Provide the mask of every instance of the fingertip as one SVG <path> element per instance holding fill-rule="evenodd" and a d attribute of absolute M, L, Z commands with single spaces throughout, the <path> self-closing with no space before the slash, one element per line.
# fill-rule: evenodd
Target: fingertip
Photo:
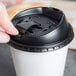
<path fill-rule="evenodd" d="M 4 28 L 7 33 L 13 35 L 18 35 L 20 33 L 18 31 L 12 23 L 9 23 L 10 25 L 7 30 L 7 28 Z"/>
<path fill-rule="evenodd" d="M 17 29 L 15 29 L 15 31 L 11 34 L 14 35 L 18 35 L 19 33 Z"/>

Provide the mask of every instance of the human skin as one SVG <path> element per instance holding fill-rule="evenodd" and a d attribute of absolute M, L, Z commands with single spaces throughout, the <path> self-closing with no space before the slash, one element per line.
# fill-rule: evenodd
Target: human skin
<path fill-rule="evenodd" d="M 16 35 L 18 34 L 18 30 L 14 27 L 10 19 L 9 18 L 6 8 L 3 3 L 0 3 L 0 28 L 1 28 L 5 31 L 1 31 L 0 29 L 0 43 L 6 43 L 10 40 L 10 36 L 7 34 Z"/>

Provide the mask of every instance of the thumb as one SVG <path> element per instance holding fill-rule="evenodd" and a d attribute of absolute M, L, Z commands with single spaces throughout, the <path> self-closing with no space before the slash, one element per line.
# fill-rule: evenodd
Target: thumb
<path fill-rule="evenodd" d="M 0 32 L 0 43 L 5 43 L 9 42 L 10 38 L 9 35 L 1 31 Z"/>

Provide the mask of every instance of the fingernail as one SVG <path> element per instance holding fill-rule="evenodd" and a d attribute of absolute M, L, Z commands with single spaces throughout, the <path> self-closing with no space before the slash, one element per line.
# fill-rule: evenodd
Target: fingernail
<path fill-rule="evenodd" d="M 12 35 L 18 35 L 19 33 L 17 29 L 15 27 L 14 30 L 12 33 Z"/>
<path fill-rule="evenodd" d="M 11 25 L 10 34 L 14 35 L 18 35 L 20 33 L 18 31 L 12 23 L 11 23 L 10 27 Z"/>
<path fill-rule="evenodd" d="M 0 33 L 0 43 L 5 43 L 9 42 L 10 38 L 9 35 L 2 33 Z"/>

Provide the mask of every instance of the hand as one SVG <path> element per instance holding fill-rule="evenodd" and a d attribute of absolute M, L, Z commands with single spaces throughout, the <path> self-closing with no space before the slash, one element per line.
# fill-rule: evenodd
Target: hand
<path fill-rule="evenodd" d="M 19 34 L 18 33 L 17 29 L 14 27 L 10 20 L 5 7 L 4 4 L 0 3 L 0 28 L 1 28 L 5 31 L 0 31 L 0 43 L 6 43 L 10 40 L 10 36 L 7 34 L 15 35 Z"/>

